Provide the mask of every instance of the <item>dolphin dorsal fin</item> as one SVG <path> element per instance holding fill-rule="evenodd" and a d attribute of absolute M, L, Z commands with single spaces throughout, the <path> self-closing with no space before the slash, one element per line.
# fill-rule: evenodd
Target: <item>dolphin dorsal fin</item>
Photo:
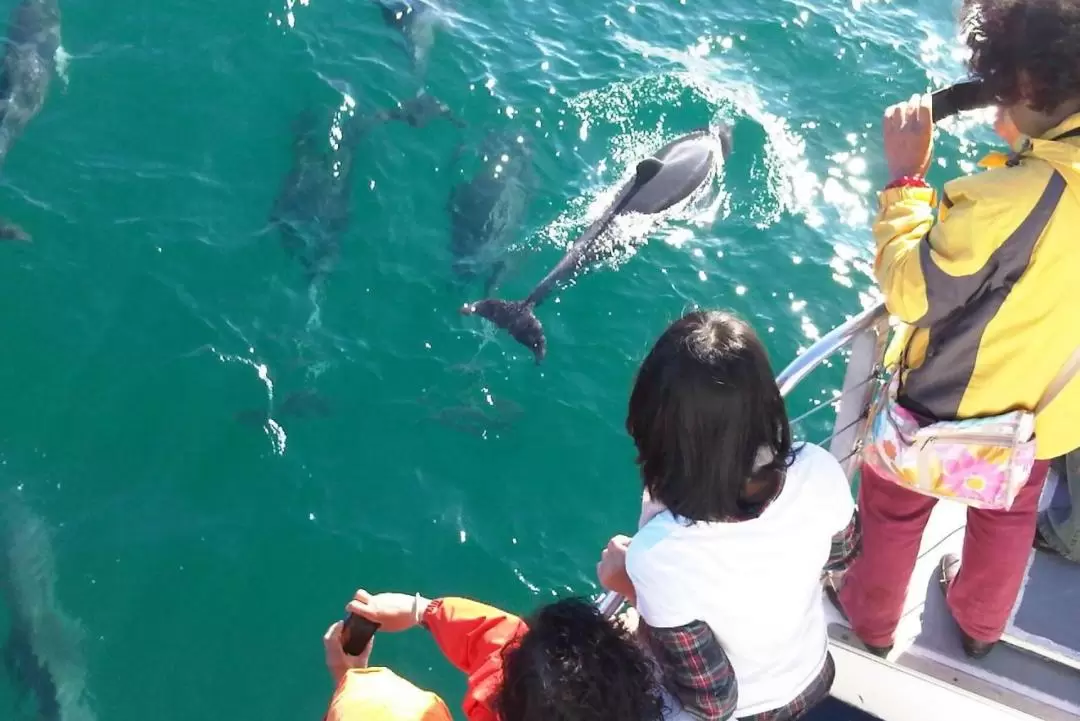
<path fill-rule="evenodd" d="M 656 176 L 664 166 L 662 161 L 654 157 L 649 157 L 639 162 L 636 168 L 635 184 L 640 185 L 646 183 Z"/>

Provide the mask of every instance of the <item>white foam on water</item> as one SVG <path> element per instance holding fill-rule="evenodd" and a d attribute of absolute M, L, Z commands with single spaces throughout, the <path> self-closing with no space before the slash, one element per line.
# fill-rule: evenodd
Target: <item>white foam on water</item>
<path fill-rule="evenodd" d="M 320 287 L 314 283 L 309 285 L 307 294 L 312 308 L 310 315 L 305 324 L 305 327 L 308 332 L 316 332 L 322 328 L 322 310 L 320 302 L 321 294 Z"/>
<path fill-rule="evenodd" d="M 56 73 L 66 88 L 69 84 L 69 67 L 72 56 L 60 45 L 56 51 L 54 58 Z"/>
<path fill-rule="evenodd" d="M 513 570 L 515 577 L 526 587 L 533 593 L 536 594 L 540 593 L 540 588 L 528 580 L 523 574 L 519 568 L 515 567 Z"/>
<path fill-rule="evenodd" d="M 272 418 L 268 418 L 264 427 L 267 436 L 271 441 L 275 453 L 280 456 L 284 456 L 287 446 L 287 436 L 285 430 L 277 421 Z"/>
<path fill-rule="evenodd" d="M 271 377 L 269 366 L 250 357 L 234 354 L 222 353 L 212 346 L 208 346 L 209 351 L 214 354 L 221 363 L 238 363 L 249 367 L 254 370 L 257 377 L 266 389 L 267 408 L 272 409 L 274 397 L 274 383 Z M 284 428 L 268 414 L 267 420 L 264 422 L 263 429 L 271 443 L 275 454 L 281 456 L 285 454 L 287 442 L 287 436 Z M 249 348 L 249 353 L 254 353 L 254 349 Z"/>
<path fill-rule="evenodd" d="M 275 18 L 273 13 L 269 14 L 278 26 L 287 25 L 290 29 L 295 28 L 296 20 L 295 7 L 306 7 L 310 4 L 310 0 L 285 0 L 282 17 Z"/>

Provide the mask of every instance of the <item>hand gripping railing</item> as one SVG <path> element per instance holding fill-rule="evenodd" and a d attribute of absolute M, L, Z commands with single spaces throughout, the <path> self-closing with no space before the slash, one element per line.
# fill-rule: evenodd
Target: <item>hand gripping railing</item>
<path fill-rule="evenodd" d="M 825 408 L 837 407 L 837 415 L 832 434 L 828 437 L 829 450 L 841 463 L 850 480 L 856 470 L 862 435 L 868 407 L 879 371 L 888 329 L 888 314 L 883 303 L 857 315 L 828 333 L 788 365 L 776 378 L 782 395 L 786 396 L 814 370 L 830 357 L 850 346 L 849 356 L 842 391 L 829 401 L 821 404 L 791 421 L 792 426 Z M 624 603 L 624 597 L 609 591 L 597 601 L 598 608 L 606 616 L 615 615 Z"/>

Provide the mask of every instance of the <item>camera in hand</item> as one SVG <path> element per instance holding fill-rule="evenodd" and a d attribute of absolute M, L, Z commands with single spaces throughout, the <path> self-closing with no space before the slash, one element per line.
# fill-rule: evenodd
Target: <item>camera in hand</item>
<path fill-rule="evenodd" d="M 959 113 L 977 109 L 995 104 L 996 100 L 980 80 L 966 80 L 932 93 L 932 121 L 936 123 L 946 118 Z"/>
<path fill-rule="evenodd" d="M 344 620 L 344 625 L 342 631 L 342 646 L 345 653 L 352 656 L 360 656 L 367 647 L 380 625 L 361 616 L 350 613 Z"/>

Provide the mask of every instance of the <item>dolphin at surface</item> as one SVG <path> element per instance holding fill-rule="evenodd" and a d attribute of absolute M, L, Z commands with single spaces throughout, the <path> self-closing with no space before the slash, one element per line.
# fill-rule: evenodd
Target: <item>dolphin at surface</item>
<path fill-rule="evenodd" d="M 7 612 L 9 627 L 1 638 L 4 670 L 13 682 L 18 693 L 19 711 L 34 710 L 28 715 L 16 715 L 12 721 L 93 721 L 96 717 L 89 705 L 86 684 L 87 671 L 80 647 L 84 634 L 80 625 L 61 610 L 55 596 L 56 571 L 49 531 L 43 519 L 32 512 L 15 492 L 0 493 L 0 600 Z"/>
<path fill-rule="evenodd" d="M 420 95 L 389 111 L 381 111 L 373 115 L 350 114 L 330 128 L 321 125 L 318 114 L 310 110 L 302 112 L 294 125 L 293 162 L 276 198 L 270 216 L 271 225 L 279 230 L 285 251 L 302 264 L 310 284 L 325 278 L 333 269 L 340 253 L 341 241 L 349 226 L 356 157 L 362 138 L 374 127 L 389 120 L 402 120 L 416 127 L 423 126 L 433 118 L 450 114 L 447 107 L 429 95 Z"/>
<path fill-rule="evenodd" d="M 672 141 L 651 156 L 638 163 L 633 177 L 624 184 L 602 215 L 571 245 L 563 257 L 524 300 L 511 302 L 491 298 L 464 305 L 460 310 L 463 315 L 479 315 L 511 333 L 513 337 L 532 351 L 538 364 L 546 356 L 546 340 L 542 326 L 533 311 L 551 292 L 576 275 L 582 268 L 607 254 L 604 235 L 618 216 L 627 214 L 658 215 L 690 197 L 713 177 L 716 168 L 730 153 L 731 141 L 730 130 L 724 125 L 715 132 L 709 129 L 699 130 Z M 719 158 L 715 151 L 718 143 L 720 147 Z"/>
<path fill-rule="evenodd" d="M 481 275 L 486 276 L 484 294 L 490 295 L 507 267 L 502 257 L 518 233 L 528 207 L 529 197 L 536 181 L 531 159 L 531 150 L 524 137 L 507 132 L 490 134 L 479 150 L 480 167 L 472 177 L 455 185 L 449 198 L 448 207 L 451 223 L 451 251 L 454 257 L 453 272 L 460 279 L 467 282 Z"/>

